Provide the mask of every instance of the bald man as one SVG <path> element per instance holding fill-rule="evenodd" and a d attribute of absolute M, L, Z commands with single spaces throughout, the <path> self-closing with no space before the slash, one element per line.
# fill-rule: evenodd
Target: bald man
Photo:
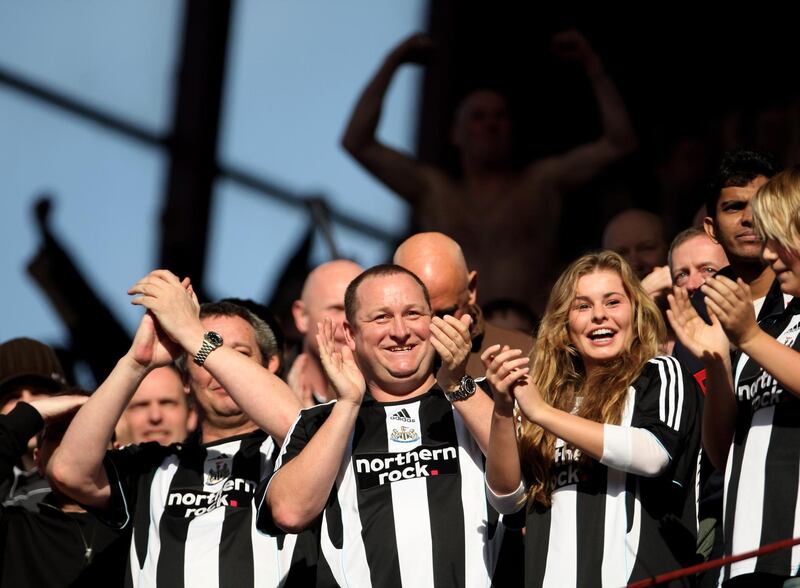
<path fill-rule="evenodd" d="M 603 233 L 602 242 L 602 248 L 615 251 L 626 259 L 640 279 L 646 278 L 655 268 L 666 266 L 668 245 L 662 221 L 658 216 L 651 212 L 639 209 L 627 209 L 618 214 L 607 224 Z"/>
<path fill-rule="evenodd" d="M 473 319 L 470 332 L 473 342 L 472 352 L 467 368 L 467 373 L 474 378 L 485 376 L 485 369 L 480 359 L 481 352 L 491 345 L 499 344 L 521 349 L 526 355 L 533 346 L 533 339 L 529 336 L 493 325 L 484 321 L 481 309 L 477 304 L 477 271 L 469 270 L 461 248 L 457 242 L 442 233 L 436 232 L 426 232 L 412 235 L 397 248 L 393 262 L 415 273 L 423 282 L 429 291 L 432 309 L 435 314 L 441 316 L 449 314 L 458 318 L 469 313 Z"/>
<path fill-rule="evenodd" d="M 342 325 L 344 318 L 344 294 L 350 282 L 364 271 L 362 267 L 350 260 L 335 260 L 320 265 L 309 274 L 304 284 L 300 299 L 293 303 L 292 312 L 296 327 L 303 336 L 303 345 L 302 352 L 296 359 L 287 377 L 288 384 L 298 396 L 305 408 L 334 399 L 335 395 L 325 376 L 320 362 L 318 345 L 316 340 L 317 324 L 327 318 L 331 318 L 335 326 L 335 339 L 338 349 L 344 342 L 344 333 Z"/>

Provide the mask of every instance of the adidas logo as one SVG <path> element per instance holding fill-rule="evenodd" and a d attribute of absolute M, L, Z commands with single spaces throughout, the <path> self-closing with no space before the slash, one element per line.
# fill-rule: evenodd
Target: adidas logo
<path fill-rule="evenodd" d="M 391 420 L 395 420 L 403 422 L 412 423 L 417 421 L 412 418 L 405 408 L 401 410 L 393 414 L 388 418 Z"/>

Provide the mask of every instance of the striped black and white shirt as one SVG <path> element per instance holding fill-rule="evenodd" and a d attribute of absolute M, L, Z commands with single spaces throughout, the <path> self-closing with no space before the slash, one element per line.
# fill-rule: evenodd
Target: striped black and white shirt
<path fill-rule="evenodd" d="M 111 489 L 110 509 L 103 515 L 114 525 L 133 529 L 126 586 L 131 587 L 272 587 L 280 585 L 284 580 L 291 562 L 295 536 L 272 536 L 256 530 L 254 496 L 262 496 L 274 462 L 275 446 L 271 437 L 259 430 L 248 434 L 229 438 L 206 444 L 196 443 L 176 444 L 166 447 L 150 443 L 108 452 L 105 465 Z"/>
<path fill-rule="evenodd" d="M 744 353 L 734 358 L 734 378 L 737 401 L 737 418 L 735 435 L 728 456 L 725 475 L 724 526 L 726 555 L 742 553 L 776 541 L 800 536 L 800 399 L 784 389 L 780 383 Z M 735 563 L 723 570 L 723 579 L 756 572 L 786 576 L 797 574 L 800 567 L 800 545 L 795 547 Z M 785 345 L 800 351 L 800 299 L 794 298 L 783 311 L 760 320 L 761 328 Z"/>
<path fill-rule="evenodd" d="M 550 509 L 535 506 L 528 511 L 526 542 L 526 587 L 611 586 L 616 587 L 693 563 L 696 537 L 696 494 L 695 481 L 700 440 L 699 398 L 691 377 L 673 357 L 658 357 L 649 361 L 638 378 L 629 388 L 621 425 L 642 428 L 652 433 L 670 456 L 670 465 L 660 476 L 649 478 L 610 468 L 584 455 L 577 449 L 557 440 L 553 471 L 555 488 Z"/>
<path fill-rule="evenodd" d="M 482 453 L 460 416 L 446 399 L 438 387 L 410 400 L 381 404 L 368 395 L 363 400 L 349 444 L 320 522 L 320 563 L 318 575 L 319 586 L 398 587 L 488 587 L 504 528 L 495 511 L 488 506 L 483 480 L 484 464 Z M 276 469 L 296 457 L 331 413 L 333 402 L 302 411 L 286 439 Z"/>

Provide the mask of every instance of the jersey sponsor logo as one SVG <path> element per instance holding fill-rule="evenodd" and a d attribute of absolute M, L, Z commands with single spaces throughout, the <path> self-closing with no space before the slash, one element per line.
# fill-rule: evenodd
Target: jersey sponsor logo
<path fill-rule="evenodd" d="M 581 470 L 580 460 L 582 455 L 581 449 L 571 447 L 566 445 L 560 445 L 555 448 L 554 455 L 554 468 L 552 476 L 552 483 L 555 488 L 575 484 L 586 479 L 586 475 Z"/>
<path fill-rule="evenodd" d="M 239 478 L 228 479 L 216 492 L 206 492 L 191 488 L 177 488 L 170 491 L 168 495 L 165 511 L 168 515 L 179 518 L 193 518 L 207 513 L 222 507 L 244 508 L 249 507 L 250 501 L 256 490 L 256 482 Z"/>
<path fill-rule="evenodd" d="M 354 456 L 354 469 L 360 490 L 365 490 L 404 480 L 445 475 L 456 475 L 460 472 L 457 447 L 448 445 L 439 446 L 420 446 L 406 452 L 394 453 L 379 453 L 361 454 Z"/>
<path fill-rule="evenodd" d="M 755 411 L 775 405 L 781 402 L 783 398 L 783 390 L 779 383 L 772 375 L 767 372 L 762 370 L 759 376 L 750 382 L 740 383 L 737 388 L 737 395 L 740 401 L 745 402 L 750 401 L 753 411 Z"/>
<path fill-rule="evenodd" d="M 393 441 L 403 443 L 410 443 L 419 440 L 419 434 L 415 429 L 403 426 L 398 429 L 393 429 L 390 435 L 390 439 Z"/>

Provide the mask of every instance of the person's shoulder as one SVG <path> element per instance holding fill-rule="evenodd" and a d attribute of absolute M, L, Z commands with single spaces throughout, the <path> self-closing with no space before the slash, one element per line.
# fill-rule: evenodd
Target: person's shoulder
<path fill-rule="evenodd" d="M 303 427 L 311 431 L 318 429 L 330 415 L 337 401 L 335 399 L 324 403 L 302 409 L 299 413 L 294 426 L 302 423 Z"/>
<path fill-rule="evenodd" d="M 641 374 L 634 385 L 643 385 L 651 380 L 655 379 L 665 382 L 678 381 L 683 379 L 685 369 L 677 358 L 669 355 L 658 355 L 648 360 L 642 370 Z"/>
<path fill-rule="evenodd" d="M 132 466 L 134 464 L 138 464 L 145 467 L 159 464 L 169 457 L 182 451 L 189 444 L 181 444 L 177 443 L 168 446 L 164 446 L 154 441 L 144 443 L 126 445 L 118 448 L 109 450 L 105 457 L 118 465 Z"/>

